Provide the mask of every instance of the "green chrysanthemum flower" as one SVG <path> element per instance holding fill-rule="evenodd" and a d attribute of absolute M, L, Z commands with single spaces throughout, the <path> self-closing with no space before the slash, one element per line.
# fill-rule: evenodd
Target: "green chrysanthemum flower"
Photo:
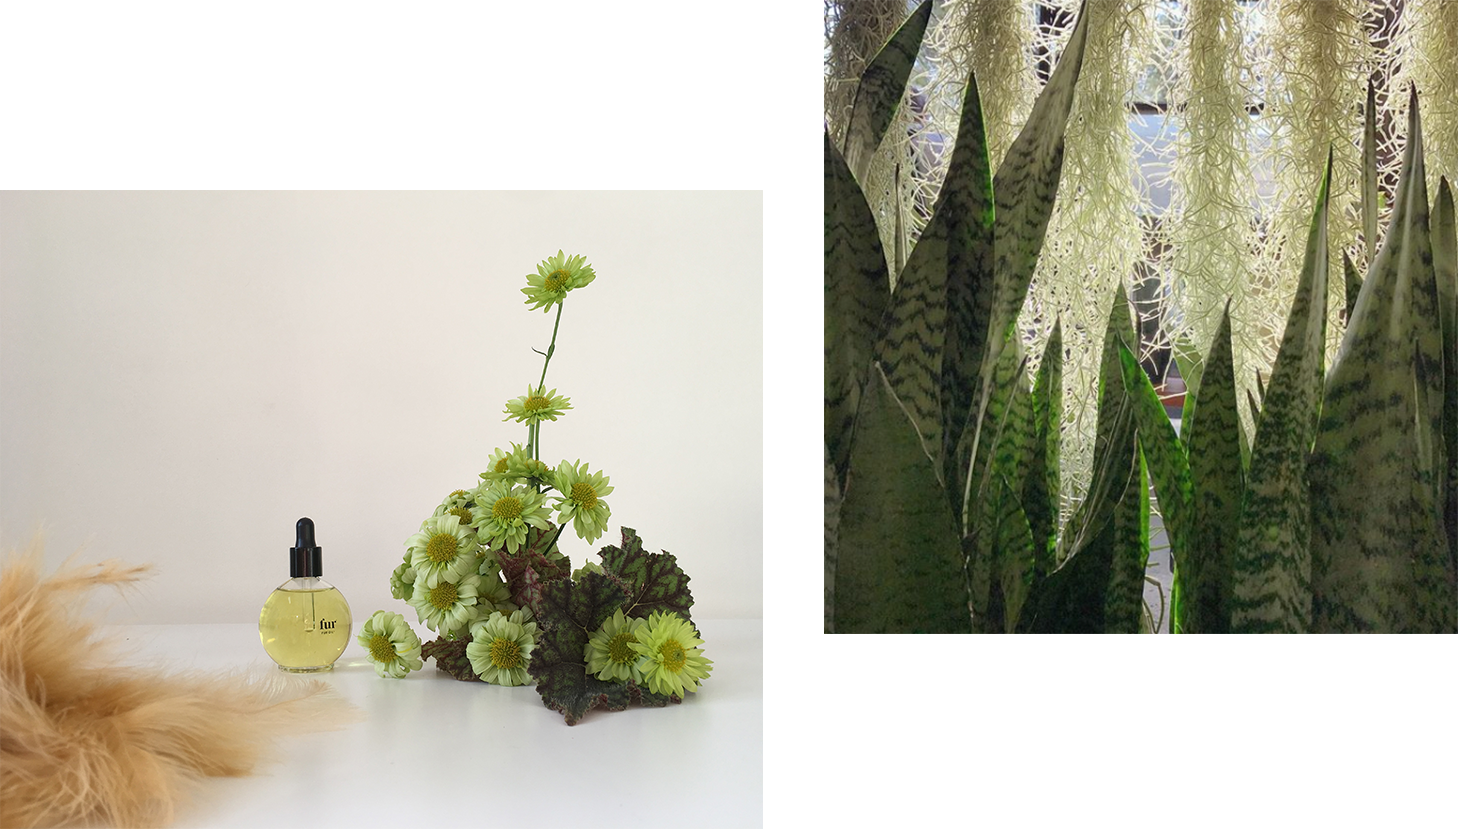
<path fill-rule="evenodd" d="M 478 474 L 481 479 L 490 482 L 502 481 L 515 482 L 517 476 L 511 471 L 511 458 L 518 454 L 525 454 L 526 449 L 519 444 L 512 443 L 512 448 L 509 452 L 498 447 L 489 457 L 486 470 Z"/>
<path fill-rule="evenodd" d="M 463 628 L 478 617 L 477 605 L 483 578 L 473 573 L 460 576 L 456 582 L 441 579 L 435 587 L 427 586 L 422 579 L 417 578 L 409 603 L 417 610 L 421 622 L 431 629 L 444 634 Z"/>
<path fill-rule="evenodd" d="M 508 401 L 504 411 L 508 416 L 502 420 L 514 420 L 534 424 L 544 420 L 554 421 L 571 408 L 570 399 L 556 394 L 556 388 L 545 392 L 543 386 L 530 387 L 525 395 Z"/>
<path fill-rule="evenodd" d="M 514 453 L 508 460 L 508 471 L 517 480 L 532 486 L 540 485 L 555 488 L 555 475 L 552 467 L 542 461 L 528 456 L 523 451 L 519 456 Z"/>
<path fill-rule="evenodd" d="M 509 617 L 499 612 L 492 613 L 488 619 L 472 626 L 472 642 L 466 646 L 466 654 L 475 672 L 486 682 L 506 686 L 528 685 L 530 679 L 527 668 L 535 642 L 537 627 L 534 622 L 520 622 L 522 611 L 518 610 Z"/>
<path fill-rule="evenodd" d="M 630 646 L 637 641 L 636 631 L 646 623 L 642 618 L 626 618 L 620 608 L 595 631 L 590 634 L 585 653 L 588 673 L 596 675 L 599 680 L 623 682 L 630 680 L 642 686 L 644 678 L 638 664 L 642 656 Z"/>
<path fill-rule="evenodd" d="M 525 543 L 528 525 L 546 530 L 550 512 L 545 506 L 545 496 L 529 487 L 510 487 L 504 482 L 498 482 L 488 487 L 484 485 L 478 489 L 475 496 L 479 514 L 474 526 L 485 543 L 492 546 L 504 545 L 510 553 L 514 553 Z"/>
<path fill-rule="evenodd" d="M 414 569 L 407 562 L 400 565 L 393 571 L 390 577 L 390 590 L 393 598 L 408 601 L 413 593 L 416 576 Z"/>
<path fill-rule="evenodd" d="M 559 521 L 564 524 L 571 518 L 576 533 L 587 542 L 592 543 L 603 534 L 611 513 L 608 505 L 602 499 L 614 490 L 609 484 L 609 478 L 600 472 L 589 473 L 588 465 L 579 461 L 572 465 L 563 460 L 556 470 L 556 488 L 563 495 L 554 506 L 558 511 Z"/>
<path fill-rule="evenodd" d="M 545 312 L 563 300 L 569 291 L 586 286 L 595 279 L 595 271 L 586 263 L 585 256 L 565 256 L 560 249 L 558 254 L 545 260 L 537 266 L 537 273 L 527 275 L 529 285 L 521 291 L 528 296 L 526 302 L 532 311 L 541 308 Z"/>
<path fill-rule="evenodd" d="M 602 566 L 595 562 L 587 561 L 579 568 L 573 571 L 571 577 L 574 582 L 579 581 L 588 573 L 594 573 L 603 574 Z"/>
<path fill-rule="evenodd" d="M 510 588 L 497 574 L 482 576 L 482 583 L 478 590 L 478 619 L 484 619 L 494 611 L 500 611 L 508 614 L 517 609 L 517 605 L 511 601 Z"/>
<path fill-rule="evenodd" d="M 422 583 L 428 588 L 434 588 L 442 580 L 456 582 L 461 574 L 473 572 L 477 566 L 476 554 L 478 547 L 475 532 L 468 526 L 462 526 L 458 515 L 447 514 L 426 519 L 421 530 L 406 541 L 411 553 L 410 564 L 415 571 L 417 583 Z"/>
<path fill-rule="evenodd" d="M 382 677 L 403 678 L 408 672 L 423 668 L 421 656 L 421 640 L 400 614 L 381 610 L 374 613 L 365 623 L 356 639 L 358 643 L 366 649 L 378 675 Z"/>
<path fill-rule="evenodd" d="M 439 516 L 448 513 L 454 508 L 468 506 L 470 503 L 470 493 L 465 490 L 457 489 L 450 493 L 434 511 L 432 516 Z"/>
<path fill-rule="evenodd" d="M 655 693 L 676 695 L 681 698 L 688 692 L 697 690 L 700 681 L 706 678 L 711 670 L 712 661 L 703 657 L 699 646 L 703 644 L 690 622 L 673 613 L 660 611 L 651 614 L 646 624 L 635 631 L 636 640 L 629 645 L 640 657 L 637 666 L 647 682 L 649 690 Z"/>

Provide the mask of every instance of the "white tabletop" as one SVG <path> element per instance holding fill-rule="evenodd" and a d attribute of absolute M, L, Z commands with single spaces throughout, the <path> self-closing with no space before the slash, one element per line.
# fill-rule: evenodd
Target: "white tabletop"
<path fill-rule="evenodd" d="M 178 814 L 176 827 L 274 827 L 471 826 L 594 827 L 672 825 L 741 827 L 762 825 L 762 624 L 760 620 L 697 620 L 714 673 L 686 702 L 660 709 L 633 707 L 621 712 L 591 711 L 578 725 L 568 727 L 560 714 L 544 707 L 534 687 L 509 688 L 457 681 L 426 663 L 426 669 L 398 681 L 378 678 L 360 645 L 352 642 L 332 671 L 317 675 L 365 712 L 363 721 L 342 730 L 290 736 L 279 741 L 281 760 L 259 767 L 250 778 L 208 778 Z M 261 648 L 255 624 L 185 626 L 121 626 L 111 629 L 134 652 L 133 663 L 163 657 L 169 667 L 215 669 L 273 665 Z"/>

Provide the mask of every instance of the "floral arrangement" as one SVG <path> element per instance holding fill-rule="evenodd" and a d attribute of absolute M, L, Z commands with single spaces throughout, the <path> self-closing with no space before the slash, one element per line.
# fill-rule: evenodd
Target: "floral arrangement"
<path fill-rule="evenodd" d="M 682 701 L 712 670 L 690 615 L 692 600 L 687 577 L 669 552 L 647 553 L 633 528 L 622 528 L 620 545 L 601 548 L 600 559 L 574 571 L 556 543 L 569 524 L 578 537 L 591 544 L 603 535 L 612 512 L 605 498 L 613 492 L 609 477 L 579 460 L 551 466 L 541 459 L 541 426 L 572 409 L 570 399 L 545 386 L 567 294 L 592 283 L 596 275 L 583 256 L 565 256 L 561 251 L 539 264 L 522 291 L 531 310 L 558 311 L 538 382 L 505 404 L 505 420 L 527 425 L 526 442 L 492 452 L 475 488 L 453 490 L 407 540 L 403 561 L 390 575 L 391 596 L 408 602 L 437 639 L 423 644 L 402 614 L 380 610 L 368 618 L 357 637 L 381 677 L 402 678 L 429 659 L 456 679 L 510 686 L 535 684 L 546 706 L 562 713 L 570 726 L 591 709 L 621 710 L 634 702 L 655 708 Z"/>

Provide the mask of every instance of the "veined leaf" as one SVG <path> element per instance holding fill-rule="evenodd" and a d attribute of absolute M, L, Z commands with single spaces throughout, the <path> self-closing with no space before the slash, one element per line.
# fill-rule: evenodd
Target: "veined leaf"
<path fill-rule="evenodd" d="M 931 14 L 931 0 L 925 0 L 891 36 L 863 71 L 854 99 L 845 137 L 844 154 L 858 181 L 862 181 L 899 105 Z"/>
<path fill-rule="evenodd" d="M 976 510 L 970 506 L 985 497 L 995 485 L 997 474 L 1007 475 L 1010 480 L 1022 481 L 1035 430 L 1031 392 L 1026 373 L 1026 360 L 1019 345 L 1005 351 L 996 370 L 989 403 L 984 413 L 985 422 L 981 430 L 983 438 L 977 448 L 977 456 L 969 460 L 965 455 L 973 448 L 965 442 L 959 447 L 957 465 L 970 468 L 970 477 L 960 504 L 968 522 L 975 520 Z"/>
<path fill-rule="evenodd" d="M 1363 233 L 1367 262 L 1371 263 L 1375 259 L 1378 227 L 1378 175 L 1376 151 L 1376 107 L 1374 85 L 1369 77 L 1364 115 L 1361 211 Z M 1347 300 L 1348 313 L 1356 301 L 1356 293 L 1349 293 Z M 1351 282 L 1349 278 L 1348 285 L 1350 291 Z"/>
<path fill-rule="evenodd" d="M 920 439 L 907 413 L 895 397 L 883 372 L 877 366 L 871 373 L 858 415 L 858 438 L 852 450 L 849 479 L 843 495 L 835 586 L 836 632 L 966 632 L 970 629 L 960 543 L 950 504 L 937 493 L 936 470 L 920 450 Z"/>
<path fill-rule="evenodd" d="M 1363 286 L 1335 364 L 1328 377 L 1319 429 L 1311 461 L 1312 629 L 1318 631 L 1451 631 L 1458 611 L 1436 485 L 1437 471 L 1443 468 L 1439 440 L 1441 420 L 1441 322 L 1438 315 L 1418 105 L 1414 91 L 1409 109 L 1409 135 L 1390 224 Z M 1434 386 L 1439 391 L 1436 417 L 1431 406 Z"/>
<path fill-rule="evenodd" d="M 946 325 L 940 382 L 944 476 L 957 504 L 965 488 L 966 465 L 957 461 L 957 445 L 966 429 L 987 345 L 988 323 L 993 297 L 993 245 L 994 209 L 991 168 L 975 73 L 968 79 L 954 151 L 933 218 L 934 232 L 946 234 Z"/>
<path fill-rule="evenodd" d="M 859 187 L 826 133 L 825 140 L 825 408 L 824 440 L 839 483 L 843 484 L 852 439 L 854 416 L 890 294 L 889 281 L 876 223 Z"/>
<path fill-rule="evenodd" d="M 834 589 L 838 550 L 838 533 L 840 514 L 840 490 L 835 471 L 830 459 L 827 447 L 825 454 L 825 546 L 824 601 L 825 633 L 834 633 Z"/>
<path fill-rule="evenodd" d="M 1182 436 L 1187 442 L 1192 501 L 1190 528 L 1184 557 L 1177 560 L 1176 585 L 1181 599 L 1172 621 L 1172 631 L 1194 633 L 1228 633 L 1230 614 L 1231 566 L 1244 484 L 1241 460 L 1242 443 L 1234 377 L 1230 316 L 1228 302 L 1207 359 L 1196 405 L 1190 417 L 1182 423 Z"/>
<path fill-rule="evenodd" d="M 1231 630 L 1237 632 L 1306 632 L 1311 620 L 1311 576 L 1309 507 L 1306 463 L 1320 402 L 1326 311 L 1328 264 L 1327 220 L 1331 172 L 1331 152 L 1316 200 L 1301 273 L 1252 446 L 1250 468 L 1242 504 L 1237 545 L 1232 567 Z"/>

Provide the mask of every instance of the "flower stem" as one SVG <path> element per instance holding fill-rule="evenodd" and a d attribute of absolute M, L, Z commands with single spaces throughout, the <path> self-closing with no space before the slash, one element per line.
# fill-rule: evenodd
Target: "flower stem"
<path fill-rule="evenodd" d="M 545 355 L 543 370 L 539 382 L 539 387 L 544 387 L 544 383 L 548 365 L 555 349 L 555 341 L 557 337 L 558 328 L 563 307 L 565 304 L 565 300 L 558 303 L 558 312 L 555 320 L 551 344 Z"/>
<path fill-rule="evenodd" d="M 554 323 L 552 339 L 548 349 L 544 355 L 544 365 L 539 381 L 537 394 L 545 393 L 545 377 L 550 360 L 554 353 L 556 340 L 561 316 L 565 301 L 558 301 L 558 311 Z M 540 460 L 540 421 L 531 426 L 531 436 L 530 441 L 531 457 L 535 460 Z"/>

